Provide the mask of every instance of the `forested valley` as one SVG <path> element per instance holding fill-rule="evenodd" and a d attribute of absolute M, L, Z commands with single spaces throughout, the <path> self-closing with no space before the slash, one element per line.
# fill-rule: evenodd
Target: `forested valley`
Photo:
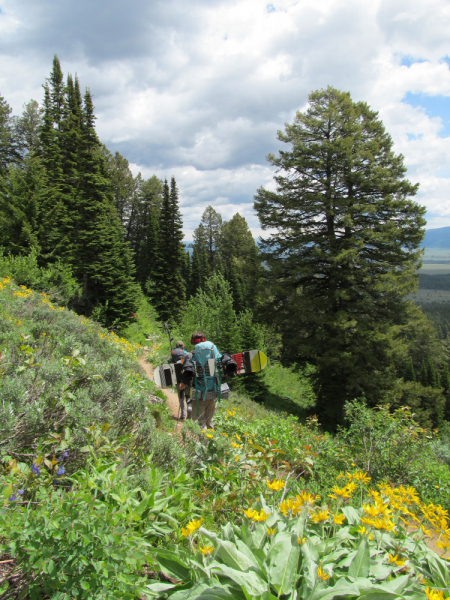
<path fill-rule="evenodd" d="M 311 93 L 308 108 L 277 134 L 284 149 L 267 159 L 275 168 L 276 191 L 256 189 L 254 208 L 266 236 L 256 242 L 244 217 L 237 213 L 229 219 L 208 205 L 189 243 L 185 243 L 177 180 L 133 175 L 126 157 L 111 151 L 97 137 L 93 100 L 88 88 L 83 94 L 77 76 L 65 75 L 56 56 L 40 102 L 31 99 L 20 116 L 13 114 L 6 98 L 0 97 L 0 376 L 3 507 L 0 512 L 0 590 L 1 598 L 239 598 L 272 599 L 393 598 L 443 600 L 450 587 L 447 563 L 429 549 L 429 537 L 445 555 L 449 552 L 450 430 L 449 318 L 445 306 L 421 306 L 409 298 L 418 290 L 426 210 L 413 199 L 419 186 L 408 181 L 403 163 L 375 110 L 332 87 Z M 266 371 L 230 380 L 231 398 L 220 405 L 213 430 L 202 430 L 192 421 L 176 432 L 162 392 L 146 378 L 136 361 L 145 348 L 147 362 L 165 363 L 170 350 L 163 323 L 170 325 L 173 337 L 188 343 L 193 330 L 202 330 L 224 353 L 258 349 L 269 356 Z M 448 276 L 421 276 L 421 287 L 448 290 Z"/>

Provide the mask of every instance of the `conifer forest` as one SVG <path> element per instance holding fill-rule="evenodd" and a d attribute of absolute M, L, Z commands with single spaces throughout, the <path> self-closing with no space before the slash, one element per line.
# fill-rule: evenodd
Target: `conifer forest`
<path fill-rule="evenodd" d="M 418 187 L 406 180 L 403 159 L 392 151 L 392 140 L 375 113 L 364 102 L 354 103 L 349 95 L 330 88 L 312 93 L 307 114 L 301 114 L 278 135 L 287 148 L 267 160 L 277 167 L 277 191 L 257 190 L 254 206 L 263 228 L 276 232 L 256 243 L 244 218 L 237 213 L 228 221 L 211 206 L 207 207 L 188 247 L 184 244 L 177 181 L 133 176 L 126 158 L 105 148 L 96 134 L 94 107 L 89 89 L 82 93 L 78 77 L 64 76 L 56 55 L 40 101 L 30 100 L 20 116 L 13 116 L 6 99 L 0 98 L 0 244 L 5 257 L 32 256 L 39 268 L 52 270 L 56 285 L 66 285 L 65 304 L 74 310 L 120 332 L 130 323 L 144 294 L 162 322 L 181 325 L 201 301 L 219 305 L 229 294 L 231 311 L 218 335 L 229 344 L 259 343 L 276 361 L 301 369 L 308 365 L 317 401 L 316 408 L 326 427 L 333 429 L 342 422 L 344 402 L 362 396 L 372 406 L 389 401 L 392 406 L 410 405 L 425 424 L 435 424 L 450 416 L 449 379 L 446 342 L 420 308 L 405 298 L 417 289 L 425 211 L 413 200 Z M 265 392 L 253 384 L 255 397 Z"/>
<path fill-rule="evenodd" d="M 229 218 L 208 205 L 189 242 L 185 242 L 177 179 L 133 175 L 127 158 L 108 149 L 97 136 L 93 97 L 76 76 L 64 74 L 56 54 L 41 99 L 28 101 L 21 115 L 14 115 L 7 99 L 0 96 L 0 599 L 120 599 L 359 600 L 444 600 L 450 596 L 450 439 L 450 304 L 420 301 L 417 291 L 430 289 L 437 298 L 450 291 L 450 276 L 421 274 L 426 210 L 415 199 L 419 184 L 408 180 L 405 165 L 376 111 L 333 86 L 311 92 L 307 108 L 277 133 L 282 150 L 266 158 L 274 168 L 274 185 L 255 189 L 253 208 L 265 235 L 255 241 L 246 219 L 238 213 Z M 267 369 L 229 379 L 230 393 L 215 408 L 214 429 L 176 415 L 179 395 L 152 380 L 155 368 L 169 360 L 173 342 L 180 339 L 189 350 L 192 332 L 201 330 L 224 354 L 258 349 L 267 355 Z"/>

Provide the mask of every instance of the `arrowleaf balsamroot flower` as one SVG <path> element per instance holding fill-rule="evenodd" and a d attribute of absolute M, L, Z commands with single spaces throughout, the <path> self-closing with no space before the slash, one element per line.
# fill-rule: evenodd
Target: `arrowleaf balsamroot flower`
<path fill-rule="evenodd" d="M 398 566 L 404 566 L 406 563 L 406 561 L 402 559 L 399 559 L 398 554 L 397 554 L 394 556 L 392 556 L 389 552 L 388 557 L 390 563 L 394 563 Z"/>
<path fill-rule="evenodd" d="M 351 494 L 351 491 L 347 488 L 349 487 L 345 486 L 343 488 L 339 488 L 336 484 L 332 489 L 333 494 L 331 494 L 328 496 L 334 499 L 337 499 L 337 497 L 346 498 L 350 498 Z"/>
<path fill-rule="evenodd" d="M 342 514 L 334 515 L 333 516 L 333 523 L 335 524 L 342 525 L 345 519 L 345 515 L 341 513 Z"/>
<path fill-rule="evenodd" d="M 319 523 L 328 519 L 329 519 L 330 515 L 329 511 L 326 509 L 322 510 L 319 510 L 314 516 L 313 514 L 312 521 L 315 523 Z"/>
<path fill-rule="evenodd" d="M 214 547 L 210 544 L 208 543 L 205 547 L 199 546 L 199 550 L 201 551 L 204 556 L 208 556 L 214 551 Z"/>
<path fill-rule="evenodd" d="M 274 491 L 280 491 L 284 486 L 284 481 L 280 480 L 274 479 L 272 483 L 270 481 L 266 480 L 266 484 L 268 488 Z"/>
<path fill-rule="evenodd" d="M 443 590 L 439 590 L 431 589 L 427 586 L 425 590 L 425 593 L 428 600 L 444 600 L 444 595 Z"/>
<path fill-rule="evenodd" d="M 198 520 L 194 520 L 190 521 L 187 525 L 185 530 L 185 528 L 181 528 L 181 532 L 183 536 L 187 537 L 193 534 L 201 525 L 203 521 L 203 517 Z"/>
<path fill-rule="evenodd" d="M 252 519 L 255 514 L 257 514 L 257 511 L 251 508 L 247 508 L 249 509 L 243 511 L 246 517 L 250 519 Z"/>
<path fill-rule="evenodd" d="M 319 566 L 317 572 L 318 576 L 324 581 L 325 581 L 330 578 L 330 575 Z"/>
<path fill-rule="evenodd" d="M 259 513 L 255 511 L 257 513 L 253 516 L 253 520 L 258 522 L 262 522 L 266 520 L 270 515 L 271 514 L 270 512 L 266 513 L 262 507 Z"/>
<path fill-rule="evenodd" d="M 276 532 L 276 530 L 277 529 L 273 528 L 266 527 L 267 535 L 270 536 L 274 536 Z"/>

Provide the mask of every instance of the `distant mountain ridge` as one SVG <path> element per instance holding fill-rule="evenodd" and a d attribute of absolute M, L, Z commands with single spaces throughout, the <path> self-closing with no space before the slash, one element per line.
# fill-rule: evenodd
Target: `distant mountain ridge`
<path fill-rule="evenodd" d="M 425 236 L 422 245 L 426 248 L 450 248 L 450 226 L 439 228 L 426 230 Z"/>

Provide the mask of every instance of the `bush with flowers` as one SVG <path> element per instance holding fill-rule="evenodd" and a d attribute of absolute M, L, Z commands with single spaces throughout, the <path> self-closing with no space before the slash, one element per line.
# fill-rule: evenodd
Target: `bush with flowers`
<path fill-rule="evenodd" d="M 155 431 L 155 422 L 149 397 L 158 393 L 154 384 L 142 372 L 136 360 L 141 347 L 105 329 L 88 319 L 53 303 L 48 295 L 17 284 L 7 276 L 0 279 L 0 418 L 0 459 L 6 462 L 22 458 L 39 439 L 47 437 L 50 432 L 60 432 L 68 427 L 72 432 L 71 450 L 68 460 L 69 470 L 83 464 L 85 458 L 80 449 L 87 443 L 87 429 L 94 423 L 109 423 L 111 429 L 107 435 L 112 438 L 122 438 L 133 432 L 133 445 L 143 454 L 154 452 L 155 462 L 161 459 L 171 465 L 176 455 L 178 461 L 182 457 L 169 449 L 170 444 L 176 451 L 176 446 L 169 436 L 163 445 L 160 434 Z M 163 405 L 159 411 L 168 411 Z M 131 445 L 131 437 L 126 445 Z"/>
<path fill-rule="evenodd" d="M 450 547 L 448 512 L 437 506 L 421 502 L 414 488 L 397 487 L 382 483 L 373 487 L 366 473 L 356 471 L 342 475 L 326 499 L 304 490 L 294 491 L 288 480 L 265 480 L 266 493 L 261 493 L 250 506 L 241 510 L 234 520 L 225 524 L 218 533 L 202 527 L 202 518 L 192 520 L 179 530 L 180 538 L 187 541 L 155 550 L 156 558 L 165 574 L 177 579 L 179 583 L 154 583 L 146 587 L 155 598 L 190 599 L 210 598 L 318 600 L 338 598 L 382 600 L 411 599 L 440 600 L 450 595 L 450 572 L 448 562 L 427 547 L 426 540 L 435 535 L 438 546 L 446 553 Z"/>

